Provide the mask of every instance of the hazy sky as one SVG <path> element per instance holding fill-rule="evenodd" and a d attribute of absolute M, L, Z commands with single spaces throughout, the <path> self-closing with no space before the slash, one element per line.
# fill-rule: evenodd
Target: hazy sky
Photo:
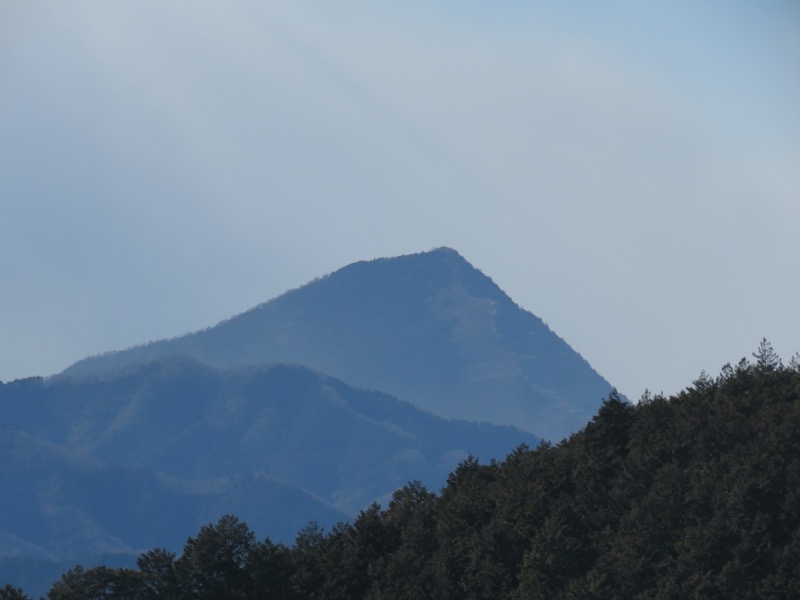
<path fill-rule="evenodd" d="M 84 356 L 203 328 L 356 260 L 452 246 L 501 286 L 517 303 L 539 316 L 622 392 L 635 400 L 645 390 L 672 393 L 754 351 L 764 336 L 787 361 L 800 347 L 800 4 L 794 1 L 566 2 L 431 0 L 404 1 L 84 0 L 80 2 L 0 1 L 0 379 L 52 374 Z"/>

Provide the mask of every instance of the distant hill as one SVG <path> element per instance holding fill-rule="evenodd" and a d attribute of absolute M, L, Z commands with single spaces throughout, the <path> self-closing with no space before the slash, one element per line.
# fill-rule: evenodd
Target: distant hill
<path fill-rule="evenodd" d="M 105 463 L 62 445 L 53 445 L 19 431 L 0 428 L 0 451 L 3 457 L 0 472 L 4 485 L 0 497 L 4 509 L 0 513 L 0 558 L 29 557 L 45 560 L 74 560 L 103 555 L 134 555 L 144 548 L 156 546 L 179 548 L 193 528 L 237 507 L 256 521 L 255 526 L 278 539 L 291 540 L 299 529 L 312 517 L 329 524 L 345 517 L 344 513 L 296 487 L 280 483 L 262 474 L 240 472 L 228 477 L 205 480 L 178 479 L 146 468 Z M 282 520 L 271 519 L 265 508 L 281 508 Z M 308 511 L 305 515 L 297 514 L 301 507 Z"/>
<path fill-rule="evenodd" d="M 273 362 L 295 362 L 332 375 L 358 386 L 385 391 L 442 416 L 517 426 L 546 439 L 558 440 L 580 429 L 590 419 L 612 388 L 584 359 L 534 315 L 520 308 L 495 284 L 452 249 L 440 248 L 426 253 L 355 263 L 205 330 L 176 338 L 82 360 L 65 370 L 63 376 L 78 377 L 97 376 L 157 358 L 184 355 L 210 365 L 225 367 L 263 364 Z"/>
<path fill-rule="evenodd" d="M 343 382 L 299 366 L 279 364 L 249 368 L 219 370 L 183 357 L 154 361 L 102 380 L 30 379 L 0 386 L 3 425 L 86 457 L 116 465 L 148 469 L 183 480 L 215 480 L 241 474 L 258 473 L 309 492 L 345 513 L 353 514 L 372 501 L 415 478 L 435 487 L 441 484 L 451 468 L 470 453 L 484 458 L 501 457 L 519 443 L 537 443 L 533 435 L 511 427 L 441 419 L 386 394 L 353 388 Z"/>
<path fill-rule="evenodd" d="M 326 527 L 355 514 L 374 500 L 385 500 L 397 488 L 416 478 L 435 490 L 443 484 L 449 471 L 471 453 L 486 459 L 500 458 L 520 443 L 536 444 L 536 437 L 511 427 L 443 420 L 385 394 L 353 388 L 340 381 L 299 366 L 277 364 L 259 367 L 219 370 L 182 357 L 155 361 L 97 379 L 35 378 L 0 384 L 0 506 L 0 578 L 33 568 L 30 561 L 88 561 L 97 556 L 128 556 L 131 561 L 140 550 L 161 545 L 176 550 L 197 527 L 231 511 L 242 516 L 262 535 L 288 542 L 311 518 Z"/>

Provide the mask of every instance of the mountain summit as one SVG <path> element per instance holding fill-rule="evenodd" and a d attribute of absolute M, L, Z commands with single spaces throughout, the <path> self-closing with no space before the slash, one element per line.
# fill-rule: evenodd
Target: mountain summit
<path fill-rule="evenodd" d="M 168 356 L 185 356 L 219 368 L 279 362 L 297 362 L 361 387 L 377 389 L 397 396 L 444 417 L 483 421 L 519 427 L 546 439 L 557 440 L 585 426 L 612 388 L 584 359 L 534 315 L 520 308 L 490 279 L 450 248 L 440 248 L 424 253 L 354 263 L 205 330 L 179 337 L 86 359 L 69 367 L 62 375 L 77 377 L 94 376 Z"/>

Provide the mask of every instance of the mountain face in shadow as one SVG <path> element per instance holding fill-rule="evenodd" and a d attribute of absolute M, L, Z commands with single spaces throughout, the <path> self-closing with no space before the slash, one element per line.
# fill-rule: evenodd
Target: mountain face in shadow
<path fill-rule="evenodd" d="M 212 366 L 229 367 L 293 361 L 359 386 L 387 392 L 441 416 L 517 426 L 546 439 L 557 440 L 583 427 L 612 388 L 587 362 L 534 315 L 520 308 L 495 284 L 452 249 L 442 248 L 426 253 L 355 263 L 205 330 L 173 339 L 82 360 L 62 373 L 72 377 L 96 376 L 125 367 L 168 356 L 187 356 Z"/>
<path fill-rule="evenodd" d="M 103 462 L 63 445 L 50 444 L 25 432 L 0 428 L 0 448 L 3 458 L 0 473 L 5 483 L 1 496 L 3 509 L 0 519 L 0 576 L 5 560 L 26 558 L 46 562 L 81 561 L 102 556 L 135 557 L 138 552 L 155 546 L 179 549 L 188 535 L 201 524 L 217 519 L 222 514 L 239 510 L 250 517 L 258 528 L 281 540 L 290 540 L 311 517 L 328 524 L 349 516 L 308 493 L 260 474 L 250 473 L 209 480 L 177 479 L 151 469 Z M 270 518 L 279 509 L 283 519 Z"/>
<path fill-rule="evenodd" d="M 26 557 L 42 561 L 128 553 L 161 545 L 176 550 L 200 526 L 230 512 L 239 515 L 261 534 L 286 543 L 312 518 L 327 527 L 340 520 L 350 518 L 374 501 L 387 499 L 394 490 L 415 479 L 437 490 L 451 470 L 471 452 L 483 459 L 501 458 L 520 443 L 537 444 L 536 438 L 515 428 L 440 419 L 385 394 L 357 389 L 303 367 L 278 364 L 253 368 L 218 370 L 185 358 L 155 361 L 99 380 L 33 379 L 0 384 L 0 464 L 2 512 L 0 516 L 0 559 Z"/>

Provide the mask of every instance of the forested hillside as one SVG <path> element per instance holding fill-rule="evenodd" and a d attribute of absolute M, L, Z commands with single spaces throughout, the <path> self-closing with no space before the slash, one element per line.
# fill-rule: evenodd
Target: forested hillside
<path fill-rule="evenodd" d="M 293 547 L 256 539 L 246 523 L 228 515 L 188 540 L 180 557 L 156 549 L 140 556 L 138 570 L 75 567 L 51 588 L 48 599 L 109 598 L 453 599 L 610 598 L 789 598 L 796 594 L 800 573 L 800 368 L 797 358 L 785 367 L 764 341 L 752 361 L 725 367 L 716 379 L 703 374 L 681 394 L 670 398 L 646 394 L 636 406 L 611 395 L 585 429 L 555 446 L 544 443 L 534 449 L 519 447 L 501 462 L 462 461 L 438 495 L 413 482 L 396 492 L 386 508 L 375 506 L 326 533 L 312 524 L 300 532 Z M 23 596 L 9 586 L 0 598 Z"/>
<path fill-rule="evenodd" d="M 512 428 L 441 419 L 382 393 L 359 389 L 297 365 L 269 365 L 255 368 L 217 370 L 187 359 L 173 358 L 153 362 L 99 379 L 79 381 L 35 378 L 0 385 L 0 535 L 0 585 L 10 578 L 40 594 L 71 564 L 133 566 L 138 553 L 155 546 L 178 552 L 189 534 L 230 511 L 262 535 L 269 533 L 274 541 L 288 543 L 311 518 L 329 528 L 342 519 L 351 519 L 374 501 L 386 501 L 397 488 L 414 478 L 438 489 L 450 473 L 470 452 L 486 460 L 500 458 L 520 442 L 536 445 L 538 438 Z"/>

